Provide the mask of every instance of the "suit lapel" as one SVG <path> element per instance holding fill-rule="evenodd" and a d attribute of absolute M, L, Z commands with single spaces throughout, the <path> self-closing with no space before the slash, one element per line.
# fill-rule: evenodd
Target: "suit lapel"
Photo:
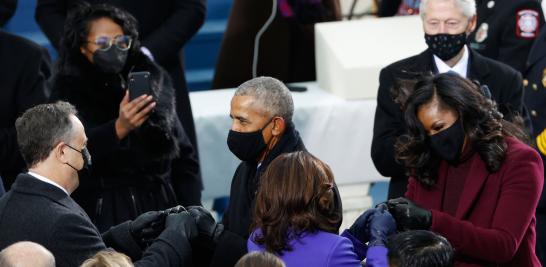
<path fill-rule="evenodd" d="M 484 58 L 472 49 L 469 49 L 470 53 L 469 58 L 469 67 L 468 69 L 467 78 L 471 80 L 476 80 L 480 82 L 481 83 L 485 77 L 489 75 L 490 71 L 489 67 L 485 62 Z"/>
<path fill-rule="evenodd" d="M 471 175 L 466 179 L 464 189 L 460 196 L 459 203 L 456 214 L 456 217 L 462 220 L 472 207 L 472 206 L 482 189 L 489 175 L 489 173 L 485 165 L 480 156 L 476 153 L 473 157 L 471 167 L 469 172 Z"/>
<path fill-rule="evenodd" d="M 433 60 L 433 55 L 429 48 L 418 55 L 413 65 L 410 65 L 408 69 L 410 71 L 422 73 L 427 72 L 432 72 L 436 73 L 436 67 Z"/>

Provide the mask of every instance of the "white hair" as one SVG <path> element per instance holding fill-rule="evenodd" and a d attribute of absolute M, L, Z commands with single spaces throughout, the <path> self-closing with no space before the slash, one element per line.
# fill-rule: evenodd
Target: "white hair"
<path fill-rule="evenodd" d="M 252 96 L 259 105 L 270 116 L 280 116 L 287 122 L 291 122 L 294 110 L 294 106 L 291 94 L 287 87 L 280 81 L 271 77 L 258 77 L 241 84 L 235 92 L 235 96 Z"/>
<path fill-rule="evenodd" d="M 476 4 L 475 0 L 431 0 L 434 1 L 454 1 L 456 5 L 462 11 L 463 15 L 469 19 L 475 16 L 476 14 Z M 430 0 L 421 0 L 419 8 L 420 15 L 422 19 L 424 18 L 425 14 L 425 9 L 427 5 Z"/>

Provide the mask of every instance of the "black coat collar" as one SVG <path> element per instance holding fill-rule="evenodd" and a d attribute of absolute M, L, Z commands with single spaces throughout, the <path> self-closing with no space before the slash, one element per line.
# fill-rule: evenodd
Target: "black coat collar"
<path fill-rule="evenodd" d="M 53 201 L 61 205 L 66 207 L 71 210 L 77 210 L 83 212 L 81 208 L 75 203 L 75 201 L 62 190 L 52 185 L 39 180 L 31 175 L 29 174 L 23 173 L 18 175 L 15 182 L 12 187 L 12 191 L 23 194 L 32 195 L 42 196 L 48 198 Z"/>
<path fill-rule="evenodd" d="M 477 80 L 479 81 L 490 74 L 490 70 L 488 65 L 486 63 L 486 59 L 472 49 L 468 48 L 470 54 L 469 59 L 467 78 L 473 80 Z M 429 48 L 421 53 L 417 56 L 415 62 L 409 67 L 408 71 L 416 72 L 420 73 L 433 72 L 437 69 L 434 62 L 433 58 L 433 54 Z"/>

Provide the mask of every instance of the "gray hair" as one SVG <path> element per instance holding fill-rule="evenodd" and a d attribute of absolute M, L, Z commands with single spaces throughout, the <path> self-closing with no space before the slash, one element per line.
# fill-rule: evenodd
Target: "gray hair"
<path fill-rule="evenodd" d="M 257 104 L 267 112 L 269 116 L 280 116 L 287 122 L 292 122 L 292 118 L 294 110 L 293 100 L 290 92 L 286 86 L 280 81 L 271 77 L 257 77 L 246 82 L 240 85 L 237 89 L 234 96 L 250 96 L 254 98 Z"/>
<path fill-rule="evenodd" d="M 52 149 L 60 142 L 68 143 L 72 138 L 74 133 L 73 126 L 70 116 L 77 115 L 77 111 L 70 103 L 59 101 L 53 104 L 41 104 L 27 110 L 16 120 L 15 124 L 17 135 L 18 146 L 22 156 L 26 163 L 28 168 L 32 167 L 36 164 L 48 157 Z"/>
<path fill-rule="evenodd" d="M 476 4 L 475 0 L 431 0 L 434 1 L 454 1 L 455 3 L 459 8 L 463 15 L 469 19 L 476 15 Z M 420 15 L 422 19 L 424 18 L 425 14 L 425 9 L 427 5 L 430 0 L 421 0 L 419 8 Z"/>

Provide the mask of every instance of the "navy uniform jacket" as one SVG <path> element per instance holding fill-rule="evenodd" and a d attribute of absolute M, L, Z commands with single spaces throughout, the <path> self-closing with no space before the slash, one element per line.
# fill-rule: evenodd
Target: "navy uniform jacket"
<path fill-rule="evenodd" d="M 477 0 L 477 25 L 475 30 L 469 37 L 470 47 L 482 55 L 502 62 L 509 65 L 522 73 L 525 69 L 525 62 L 532 45 L 537 36 L 544 22 L 544 17 L 539 0 Z"/>
<path fill-rule="evenodd" d="M 371 153 L 372 159 L 376 168 L 383 176 L 391 177 L 389 189 L 389 199 L 403 196 L 406 190 L 407 180 L 403 166 L 397 163 L 395 159 L 394 145 L 397 138 L 405 133 L 405 124 L 403 120 L 403 114 L 400 106 L 392 100 L 391 90 L 400 79 L 409 79 L 414 78 L 416 73 L 436 72 L 436 67 L 434 63 L 432 53 L 428 49 L 418 55 L 413 56 L 394 63 L 381 70 L 380 75 L 380 84 L 377 99 L 377 106 L 375 115 Z M 489 87 L 493 99 L 497 102 L 499 110 L 504 114 L 504 118 L 510 120 L 516 115 L 527 115 L 526 111 L 523 105 L 523 96 L 522 79 L 520 73 L 506 65 L 482 56 L 469 48 L 470 53 L 467 77 Z"/>
<path fill-rule="evenodd" d="M 528 109 L 533 127 L 532 136 L 533 140 L 546 129 L 546 28 L 543 28 L 538 39 L 536 41 L 529 54 L 527 65 L 528 66 L 524 74 L 525 80 L 523 80 L 524 90 L 524 102 Z M 539 209 L 546 214 L 546 200 L 544 194 L 539 204 Z M 546 155 L 541 153 L 543 160 L 546 160 Z"/>
<path fill-rule="evenodd" d="M 531 119 L 533 126 L 532 136 L 534 141 L 546 128 L 546 27 L 541 30 L 540 35 L 536 40 L 529 54 L 527 64 L 527 68 L 524 74 L 525 80 L 523 81 L 525 93 L 524 99 L 525 103 L 529 110 Z M 537 243 L 536 252 L 543 265 L 546 265 L 546 198 L 545 187 L 543 187 L 542 195 L 538 205 L 536 213 L 537 221 Z M 546 154 L 540 153 L 544 162 L 546 162 Z"/>

